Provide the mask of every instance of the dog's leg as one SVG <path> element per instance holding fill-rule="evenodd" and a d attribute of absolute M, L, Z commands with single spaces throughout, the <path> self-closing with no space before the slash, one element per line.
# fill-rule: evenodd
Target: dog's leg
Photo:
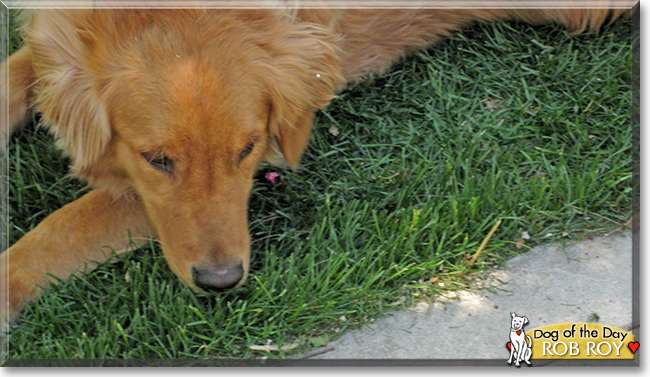
<path fill-rule="evenodd" d="M 525 355 L 524 360 L 528 365 L 531 365 L 530 359 L 532 355 L 532 341 L 530 336 L 527 336 L 525 340 L 524 338 L 524 343 L 526 347 L 526 351 Z M 527 342 L 526 340 L 527 338 Z"/>
<path fill-rule="evenodd" d="M 521 366 L 520 365 L 520 360 L 521 350 L 518 350 L 516 354 L 515 361 L 514 365 L 517 367 Z"/>
<path fill-rule="evenodd" d="M 505 20 L 511 19 L 523 21 L 534 25 L 539 24 L 543 24 L 554 23 L 562 25 L 570 32 L 576 34 L 582 33 L 586 30 L 598 31 L 608 20 L 612 21 L 622 16 L 629 17 L 632 11 L 625 9 L 514 9 L 504 11 Z"/>
<path fill-rule="evenodd" d="M 519 366 L 522 361 L 524 361 L 527 349 L 526 348 L 525 339 L 522 339 L 519 345 L 516 363 L 517 364 L 514 365 Z"/>
<path fill-rule="evenodd" d="M 522 350 L 521 344 L 517 341 L 515 342 L 513 342 L 512 347 L 515 351 L 514 356 L 514 364 L 515 366 L 519 366 L 520 364 L 520 362 Z"/>
<path fill-rule="evenodd" d="M 363 80 L 369 75 L 379 75 L 404 56 L 417 50 L 434 44 L 443 38 L 475 22 L 484 22 L 518 20 L 534 24 L 556 23 L 565 26 L 570 32 L 579 33 L 588 30 L 597 30 L 608 20 L 613 20 L 624 15 L 630 16 L 631 11 L 623 9 L 481 9 L 476 10 L 468 9 L 381 10 L 351 9 L 338 16 L 342 38 L 340 43 L 341 51 L 341 68 L 348 82 L 355 83 Z"/>
<path fill-rule="evenodd" d="M 5 252 L 0 255 L 0 328 L 5 328 L 8 322 L 14 320 L 18 313 L 26 307 L 25 302 L 36 300 L 38 293 L 37 286 L 47 286 L 47 282 L 52 280 L 47 274 L 64 279 L 77 272 L 93 268 L 92 263 L 104 261 L 114 253 L 124 252 L 131 243 L 137 245 L 145 243 L 152 229 L 141 202 L 123 198 L 116 198 L 106 192 L 96 190 L 87 194 L 78 200 L 65 206 L 52 214 Z"/>
<path fill-rule="evenodd" d="M 30 110 L 33 103 L 33 86 L 36 78 L 32 64 L 31 52 L 28 47 L 23 47 L 12 55 L 5 61 L 0 64 L 0 151 L 4 150 L 8 137 L 12 134 L 14 130 L 24 125 L 29 118 Z"/>

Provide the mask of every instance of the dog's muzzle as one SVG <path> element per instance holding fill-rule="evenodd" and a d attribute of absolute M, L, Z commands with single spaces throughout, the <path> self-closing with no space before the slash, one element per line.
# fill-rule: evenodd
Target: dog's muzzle
<path fill-rule="evenodd" d="M 196 286 L 205 291 L 212 292 L 222 292 L 236 287 L 241 281 L 244 275 L 244 270 L 242 264 L 240 264 L 233 267 L 221 267 L 214 269 L 198 269 L 192 266 L 192 278 Z"/>

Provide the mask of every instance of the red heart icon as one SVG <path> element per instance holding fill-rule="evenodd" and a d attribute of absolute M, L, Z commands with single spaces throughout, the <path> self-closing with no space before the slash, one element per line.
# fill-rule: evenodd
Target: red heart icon
<path fill-rule="evenodd" d="M 520 329 L 518 332 L 517 330 L 517 335 L 520 335 L 522 331 Z"/>
<path fill-rule="evenodd" d="M 511 343 L 509 342 L 508 341 L 506 345 L 509 350 L 511 350 Z M 638 345 L 637 346 L 638 348 Z"/>
<path fill-rule="evenodd" d="M 637 342 L 630 342 L 629 341 L 628 346 L 633 353 L 634 354 L 635 354 L 639 346 L 639 343 Z"/>

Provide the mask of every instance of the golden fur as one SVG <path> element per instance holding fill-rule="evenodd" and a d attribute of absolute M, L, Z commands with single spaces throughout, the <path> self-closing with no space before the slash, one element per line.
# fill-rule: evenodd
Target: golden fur
<path fill-rule="evenodd" d="M 151 234 L 157 236 L 171 269 L 192 288 L 223 289 L 241 285 L 247 272 L 250 245 L 246 209 L 256 167 L 280 156 L 294 169 L 307 145 L 314 111 L 326 107 L 337 91 L 370 75 L 380 74 L 403 56 L 473 22 L 520 20 L 535 24 L 556 22 L 575 32 L 598 29 L 605 21 L 621 16 L 622 10 L 275 10 L 86 10 L 43 10 L 32 13 L 25 27 L 25 46 L 2 64 L 3 72 L 8 69 L 8 82 L 3 82 L 0 96 L 4 125 L 9 134 L 25 122 L 31 109 L 41 113 L 44 121 L 72 160 L 72 171 L 96 189 L 51 215 L 0 256 L 0 302 L 4 304 L 0 316 L 12 321 L 27 302 L 35 298 L 48 273 L 63 279 L 110 255 L 106 250 L 125 251 L 130 237 L 139 245 Z"/>

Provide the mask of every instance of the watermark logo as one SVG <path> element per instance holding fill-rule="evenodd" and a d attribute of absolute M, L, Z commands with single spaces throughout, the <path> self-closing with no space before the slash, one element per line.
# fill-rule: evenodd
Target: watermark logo
<path fill-rule="evenodd" d="M 590 360 L 634 360 L 640 345 L 635 339 L 634 334 L 616 327 L 602 324 L 581 322 L 553 324 L 540 327 L 525 331 L 524 326 L 529 323 L 527 317 L 518 315 L 512 311 L 509 338 L 506 346 L 510 353 L 507 363 L 519 367 L 523 362 L 530 366 L 533 360 L 558 360 L 563 359 Z"/>
<path fill-rule="evenodd" d="M 526 333 L 531 335 L 533 340 L 532 349 L 536 359 L 616 359 L 627 360 L 634 359 L 639 346 L 633 334 L 627 331 L 611 326 L 595 323 L 563 323 L 544 326 L 530 330 Z"/>
<path fill-rule="evenodd" d="M 513 312 L 510 315 L 510 336 L 506 346 L 510 354 L 508 364 L 518 366 L 524 363 L 530 366 L 533 360 L 565 360 L 569 359 L 582 360 L 634 360 L 639 346 L 632 333 L 615 327 L 596 323 L 581 322 L 561 323 L 539 327 L 525 331 L 524 326 L 528 324 L 528 318 Z"/>
<path fill-rule="evenodd" d="M 511 324 L 509 337 L 510 341 L 505 344 L 510 351 L 510 356 L 507 361 L 508 364 L 512 365 L 513 361 L 515 366 L 519 367 L 521 362 L 525 362 L 529 367 L 531 364 L 530 360 L 533 353 L 531 337 L 524 332 L 523 327 L 529 322 L 526 316 L 519 316 L 515 313 L 511 311 Z"/>

